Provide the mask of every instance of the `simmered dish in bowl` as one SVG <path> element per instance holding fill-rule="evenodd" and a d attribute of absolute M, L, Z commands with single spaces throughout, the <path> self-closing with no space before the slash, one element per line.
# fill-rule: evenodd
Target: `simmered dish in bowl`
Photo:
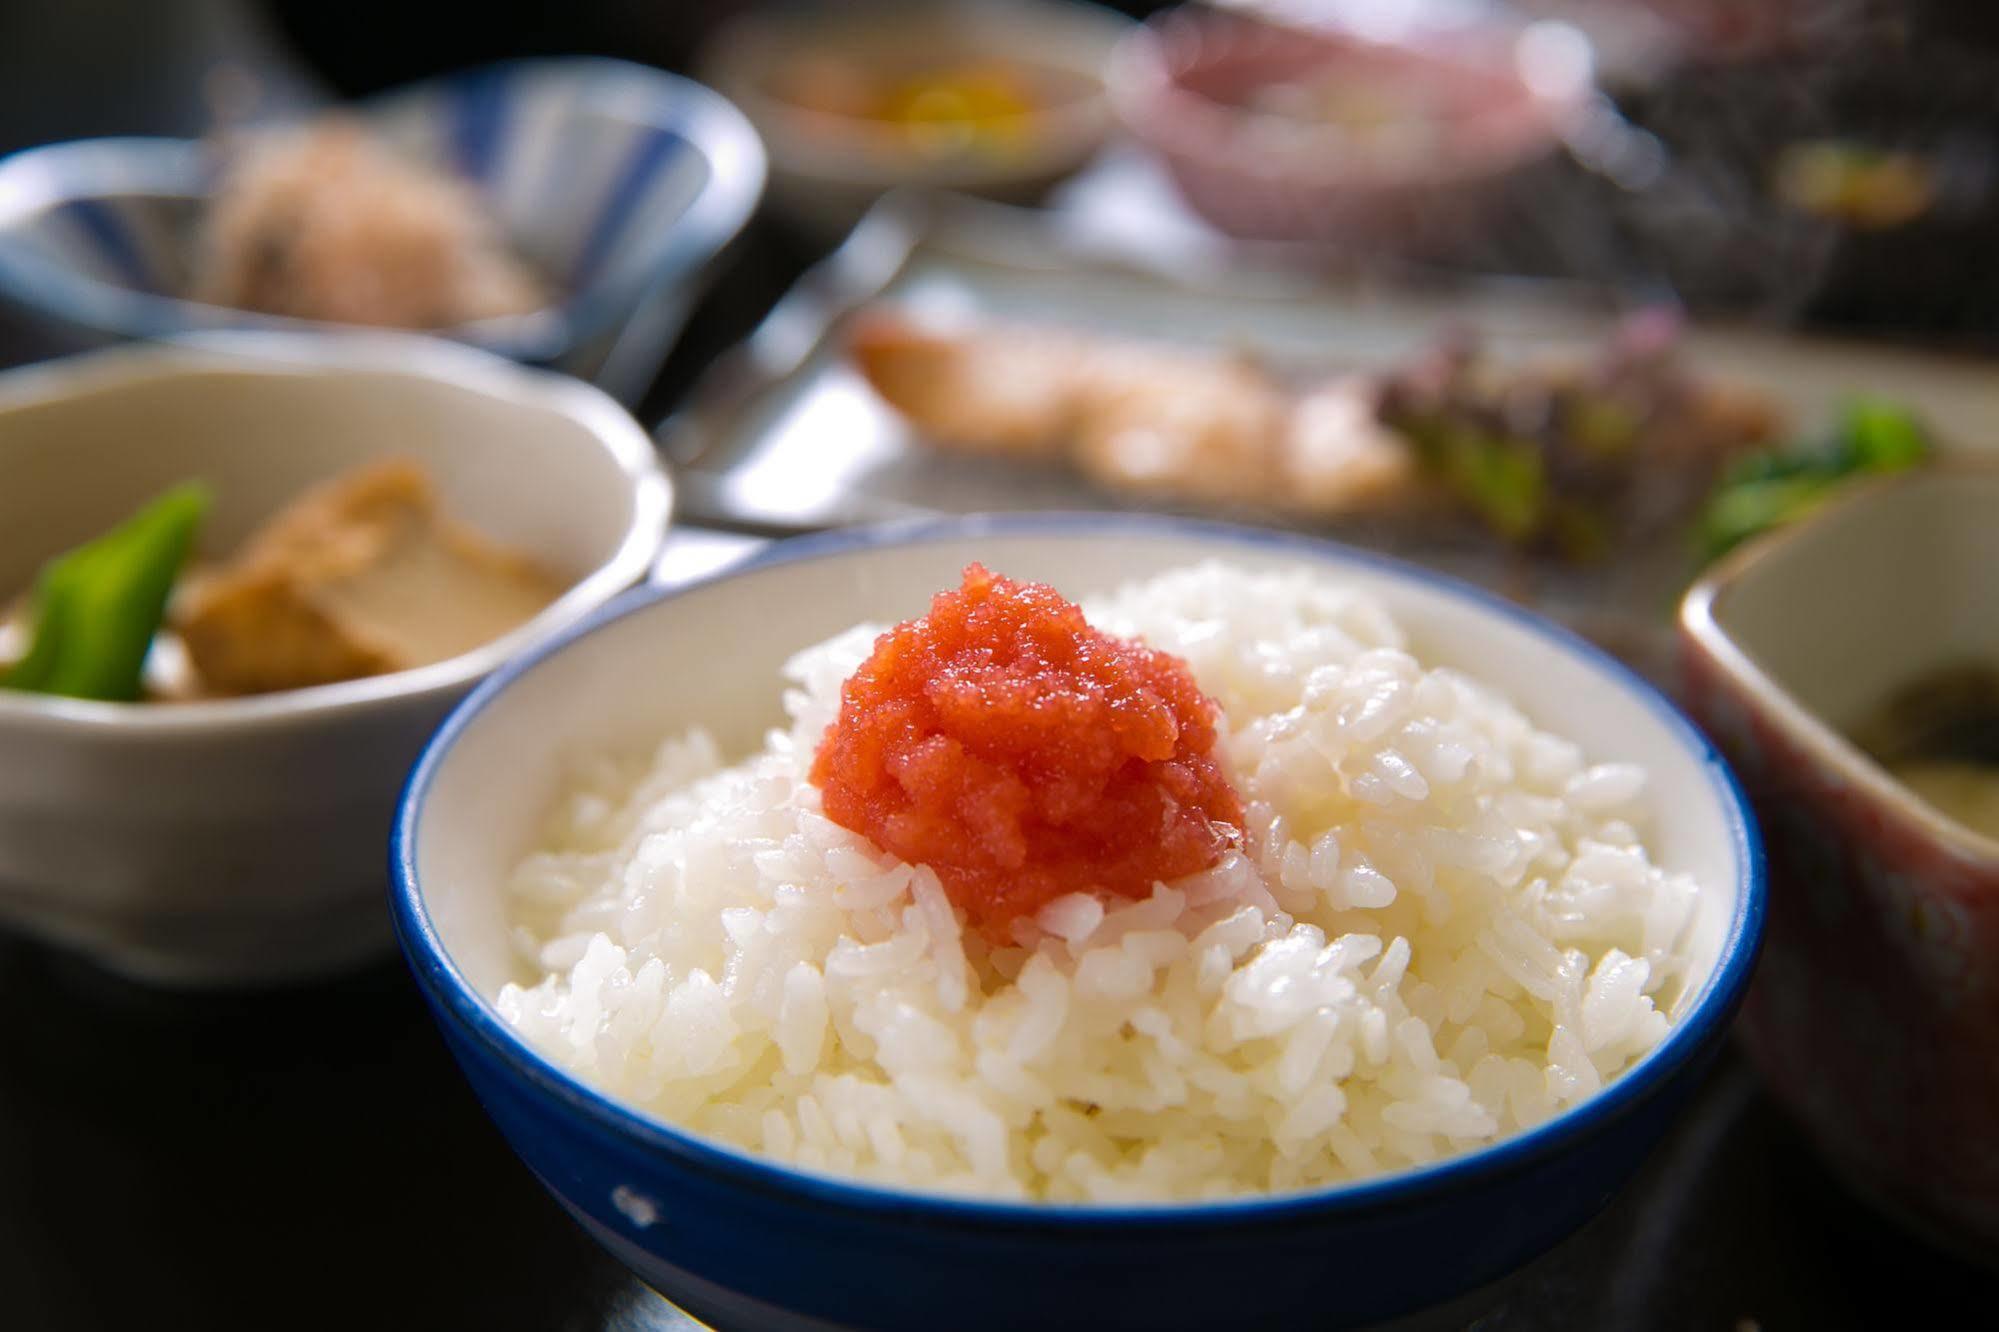
<path fill-rule="evenodd" d="M 8 373 L 0 385 L 0 922 L 153 982 L 207 985 L 289 981 L 348 968 L 388 947 L 383 849 L 402 778 L 441 716 L 502 660 L 578 619 L 641 576 L 661 542 L 669 491 L 643 430 L 606 397 L 580 384 L 427 338 L 252 335 L 133 348 Z"/>
<path fill-rule="evenodd" d="M 431 473 L 414 461 L 392 458 L 365 464 L 320 482 L 264 521 L 238 551 L 217 562 L 187 566 L 208 503 L 209 488 L 198 481 L 179 484 L 111 531 L 50 561 L 11 618 L 0 608 L 0 688 L 115 702 L 164 702 L 266 693 L 383 675 L 446 661 L 502 637 L 533 618 L 560 595 L 563 586 L 531 558 L 500 545 L 443 511 Z"/>

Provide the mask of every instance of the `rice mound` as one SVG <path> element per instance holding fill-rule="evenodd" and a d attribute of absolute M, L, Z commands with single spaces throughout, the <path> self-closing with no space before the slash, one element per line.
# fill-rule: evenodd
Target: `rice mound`
<path fill-rule="evenodd" d="M 646 760 L 595 759 L 583 767 L 510 884 L 509 906 L 529 985 L 507 984 L 496 997 L 502 1015 L 551 1057 L 609 1093 L 690 1130 L 796 1166 L 913 1188 L 1002 1198 L 1097 1202 L 1200 1199 L 1320 1186 L 1431 1162 L 1516 1133 L 1593 1094 L 1662 1039 L 1687 966 L 1681 948 L 1698 887 L 1651 864 L 1641 838 L 1644 771 L 1627 763 L 1595 764 L 1469 677 L 1419 663 L 1384 609 L 1358 592 L 1309 573 L 1253 573 L 1214 564 L 1174 572 L 1083 604 L 1092 624 L 1182 656 L 1222 711 L 1220 746 L 1248 812 L 1242 851 L 1134 902 L 1062 897 L 1000 949 L 966 932 L 930 869 L 896 862 L 823 815 L 806 775 L 847 676 L 869 652 L 876 629 L 864 626 L 799 654 L 787 667 L 790 726 L 733 767 L 700 730 L 668 741 Z"/>

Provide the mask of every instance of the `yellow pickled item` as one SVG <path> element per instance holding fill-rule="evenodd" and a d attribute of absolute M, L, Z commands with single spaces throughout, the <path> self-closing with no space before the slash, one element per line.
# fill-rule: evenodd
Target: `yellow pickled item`
<path fill-rule="evenodd" d="M 919 147 L 934 154 L 972 149 L 1004 150 L 1016 147 L 1025 138 L 1027 117 L 1037 108 L 1015 77 L 1001 69 L 971 69 L 907 79 L 884 98 L 880 119 L 906 130 Z"/>

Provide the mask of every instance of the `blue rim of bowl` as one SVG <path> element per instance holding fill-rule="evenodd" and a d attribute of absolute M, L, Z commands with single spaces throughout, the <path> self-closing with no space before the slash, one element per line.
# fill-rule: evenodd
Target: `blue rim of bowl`
<path fill-rule="evenodd" d="M 379 94 L 358 104 L 363 114 L 466 80 L 572 76 L 598 85 L 609 79 L 650 84 L 670 113 L 649 123 L 675 130 L 709 160 L 710 175 L 648 267 L 625 284 L 586 283 L 559 302 L 530 314 L 422 331 L 475 345 L 513 360 L 554 361 L 606 331 L 662 288 L 697 271 L 722 251 L 747 223 L 763 192 L 768 165 L 761 139 L 742 113 L 719 93 L 684 77 L 614 58 L 582 56 L 517 59 L 466 69 Z M 80 327 L 151 341 L 196 332 L 258 330 L 320 332 L 357 326 L 261 314 L 133 289 L 87 276 L 63 265 L 0 243 L 0 286 L 23 303 Z M 126 136 L 67 141 L 27 148 L 0 159 L 0 184 L 27 182 L 26 208 L 99 197 L 76 189 L 79 178 L 86 188 L 115 164 L 122 189 L 180 196 L 187 191 L 190 157 L 199 158 L 200 140 Z"/>
<path fill-rule="evenodd" d="M 1616 658 L 1561 626 L 1472 584 L 1406 562 L 1314 537 L 1162 515 L 1070 512 L 987 515 L 898 522 L 791 538 L 710 576 L 669 588 L 635 588 L 569 631 L 493 674 L 452 711 L 418 757 L 399 800 L 389 848 L 392 920 L 406 960 L 434 1005 L 527 1080 L 608 1131 L 674 1156 L 680 1163 L 757 1191 L 832 1206 L 1001 1229 L 1094 1229 L 1109 1225 L 1165 1229 L 1284 1222 L 1300 1215 L 1381 1210 L 1426 1200 L 1465 1184 L 1517 1173 L 1637 1107 L 1721 1036 L 1746 990 L 1762 941 L 1766 886 L 1763 846 L 1745 794 L 1720 753 L 1658 689 Z M 770 568 L 839 553 L 979 537 L 1126 534 L 1198 536 L 1217 545 L 1293 551 L 1321 565 L 1365 568 L 1424 583 L 1503 617 L 1589 664 L 1652 713 L 1700 764 L 1727 817 L 1739 879 L 1738 902 L 1712 974 L 1661 1044 L 1591 1098 L 1534 1127 L 1481 1148 L 1426 1165 L 1324 1188 L 1196 1202 L 1118 1204 L 1014 1202 L 897 1189 L 786 1166 L 671 1125 L 592 1087 L 548 1060 L 506 1022 L 451 961 L 425 906 L 415 863 L 417 828 L 430 787 L 460 735 L 514 682 L 597 629 L 682 595 Z"/>

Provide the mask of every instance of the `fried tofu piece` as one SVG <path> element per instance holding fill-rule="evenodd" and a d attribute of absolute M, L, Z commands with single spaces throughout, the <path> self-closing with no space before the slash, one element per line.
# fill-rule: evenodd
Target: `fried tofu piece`
<path fill-rule="evenodd" d="M 498 638 L 540 612 L 560 591 L 555 582 L 525 559 L 442 515 L 430 477 L 412 462 L 390 461 L 358 469 L 307 492 L 254 533 L 233 561 L 193 577 L 175 608 L 174 622 L 206 693 L 249 694 L 329 683 L 403 670 L 448 659 Z"/>

